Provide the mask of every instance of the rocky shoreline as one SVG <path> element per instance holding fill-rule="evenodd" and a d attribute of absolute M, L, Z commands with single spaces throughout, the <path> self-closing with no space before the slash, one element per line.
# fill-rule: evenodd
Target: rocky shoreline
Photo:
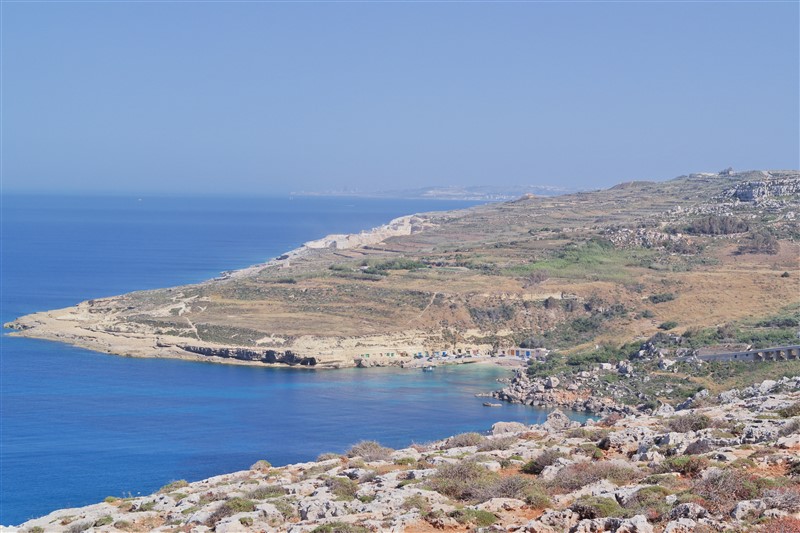
<path fill-rule="evenodd" d="M 275 467 L 261 460 L 249 469 L 196 482 L 176 481 L 147 497 L 108 498 L 102 503 L 75 509 L 60 510 L 5 530 L 29 533 L 97 531 L 108 532 L 160 531 L 185 532 L 287 531 L 291 532 L 444 531 L 553 532 L 684 533 L 695 531 L 796 531 L 800 523 L 800 376 L 760 384 L 683 406 L 675 413 L 611 415 L 598 422 L 589 421 L 581 425 L 555 410 L 542 425 L 498 422 L 488 435 L 469 433 L 395 451 L 373 442 L 359 442 L 344 455 L 324 454 L 314 462 Z"/>

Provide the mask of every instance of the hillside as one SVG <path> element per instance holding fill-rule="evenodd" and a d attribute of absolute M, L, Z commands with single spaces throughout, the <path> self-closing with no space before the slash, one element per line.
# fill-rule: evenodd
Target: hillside
<path fill-rule="evenodd" d="M 598 346 L 642 342 L 663 331 L 672 333 L 730 327 L 730 337 L 708 338 L 708 343 L 746 340 L 750 346 L 793 339 L 800 289 L 800 225 L 800 174 L 796 171 L 756 171 L 722 175 L 694 174 L 663 182 L 630 182 L 599 191 L 552 197 L 526 196 L 518 200 L 457 211 L 420 214 L 399 219 L 367 234 L 323 238 L 261 265 L 234 272 L 200 284 L 133 293 L 83 302 L 73 307 L 28 315 L 6 325 L 17 335 L 54 340 L 114 354 L 147 357 L 175 357 L 250 364 L 285 364 L 324 367 L 404 363 L 418 353 L 444 351 L 490 353 L 523 344 L 576 353 Z M 758 325 L 760 319 L 790 316 L 790 320 Z"/>

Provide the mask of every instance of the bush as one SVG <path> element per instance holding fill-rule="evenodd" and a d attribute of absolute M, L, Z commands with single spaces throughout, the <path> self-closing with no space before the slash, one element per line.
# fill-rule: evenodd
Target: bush
<path fill-rule="evenodd" d="M 272 466 L 270 462 L 262 459 L 257 461 L 252 466 L 251 464 L 250 470 L 265 473 L 269 471 Z"/>
<path fill-rule="evenodd" d="M 327 453 L 320 454 L 315 461 L 320 462 L 331 460 L 334 459 L 341 459 L 343 456 L 339 454 L 330 452 L 326 452 Z"/>
<path fill-rule="evenodd" d="M 423 495 L 419 494 L 415 494 L 405 499 L 401 507 L 407 510 L 416 509 L 423 515 L 427 514 L 431 509 L 431 504 Z"/>
<path fill-rule="evenodd" d="M 708 416 L 701 414 L 696 414 L 693 413 L 676 417 L 667 421 L 667 427 L 672 431 L 682 433 L 693 431 L 699 431 L 707 428 L 711 426 L 712 421 Z"/>
<path fill-rule="evenodd" d="M 227 517 L 244 512 L 251 512 L 255 510 L 255 504 L 252 500 L 236 497 L 226 501 L 215 511 L 210 516 L 207 521 L 207 526 L 212 527 L 221 520 Z"/>
<path fill-rule="evenodd" d="M 459 524 L 471 524 L 477 527 L 487 527 L 493 524 L 497 521 L 497 517 L 491 512 L 473 509 L 459 509 L 448 513 L 450 517 L 455 519 Z"/>
<path fill-rule="evenodd" d="M 180 480 L 174 481 L 162 487 L 159 490 L 160 493 L 166 493 L 174 491 L 180 488 L 188 487 L 188 482 L 184 479 Z"/>
<path fill-rule="evenodd" d="M 766 229 L 756 231 L 752 232 L 748 241 L 739 246 L 737 252 L 740 254 L 767 254 L 774 255 L 778 253 L 780 247 L 777 239 L 770 231 Z"/>
<path fill-rule="evenodd" d="M 430 488 L 446 496 L 459 500 L 467 500 L 478 499 L 483 492 L 497 479 L 496 475 L 474 461 L 466 460 L 455 463 L 441 465 L 427 483 Z"/>
<path fill-rule="evenodd" d="M 685 455 L 698 455 L 710 452 L 712 449 L 710 445 L 708 440 L 700 439 L 693 442 L 688 445 L 684 452 Z"/>
<path fill-rule="evenodd" d="M 791 418 L 796 416 L 800 416 L 800 402 L 797 402 L 792 405 L 785 408 L 779 410 L 778 413 L 781 417 L 786 418 Z"/>
<path fill-rule="evenodd" d="M 674 321 L 669 321 L 661 323 L 658 327 L 660 329 L 666 331 L 676 328 L 678 326 L 678 322 Z"/>
<path fill-rule="evenodd" d="M 361 441 L 350 448 L 347 453 L 347 457 L 360 457 L 365 461 L 369 462 L 378 461 L 385 461 L 390 459 L 391 453 L 394 451 L 390 448 L 384 447 L 375 441 Z"/>
<path fill-rule="evenodd" d="M 580 519 L 592 519 L 616 516 L 620 516 L 624 514 L 622 507 L 618 504 L 616 500 L 612 498 L 598 497 L 589 497 L 585 496 L 578 499 L 570 508 L 579 515 Z"/>
<path fill-rule="evenodd" d="M 470 432 L 453 436 L 448 439 L 443 447 L 444 449 L 458 448 L 472 446 L 479 446 L 485 439 L 485 437 L 476 432 Z"/>
<path fill-rule="evenodd" d="M 337 476 L 326 480 L 325 485 L 330 488 L 332 494 L 335 496 L 337 500 L 347 500 L 347 501 L 355 499 L 358 488 L 357 482 L 345 477 Z"/>
<path fill-rule="evenodd" d="M 758 495 L 758 488 L 753 478 L 741 471 L 730 469 L 712 469 L 703 478 L 696 480 L 692 490 L 707 502 L 706 507 L 713 512 L 721 512 L 726 511 L 737 501 L 753 499 Z"/>
<path fill-rule="evenodd" d="M 513 436 L 503 436 L 505 437 L 485 438 L 478 446 L 478 451 L 482 452 L 500 450 L 506 450 L 512 446 L 517 441 L 517 437 Z"/>
<path fill-rule="evenodd" d="M 785 488 L 773 489 L 765 491 L 762 497 L 768 508 L 777 508 L 792 513 L 800 512 L 800 490 L 796 487 L 787 487 Z"/>
<path fill-rule="evenodd" d="M 800 420 L 791 420 L 779 429 L 779 436 L 785 436 L 792 435 L 796 433 L 800 432 Z"/>
<path fill-rule="evenodd" d="M 524 499 L 527 492 L 533 485 L 530 479 L 516 474 L 515 476 L 503 477 L 497 479 L 492 483 L 486 486 L 484 490 L 479 494 L 479 499 L 484 500 L 495 498 L 507 498 Z"/>
<path fill-rule="evenodd" d="M 678 457 L 673 457 L 666 460 L 661 464 L 661 470 L 665 472 L 677 472 L 683 475 L 694 477 L 696 476 L 708 466 L 708 460 L 702 457 L 694 456 L 682 456 Z"/>
<path fill-rule="evenodd" d="M 546 467 L 554 464 L 556 460 L 565 456 L 563 453 L 553 449 L 547 449 L 537 457 L 529 461 L 520 468 L 523 473 L 539 475 Z"/>
<path fill-rule="evenodd" d="M 553 487 L 563 492 L 571 492 L 601 480 L 606 479 L 617 485 L 630 483 L 641 477 L 638 469 L 620 464 L 604 461 L 596 462 L 582 462 L 569 465 L 561 469 L 556 477 L 552 482 Z"/>
<path fill-rule="evenodd" d="M 648 298 L 651 303 L 656 304 L 668 302 L 673 300 L 677 297 L 672 293 L 661 293 L 652 295 Z"/>
<path fill-rule="evenodd" d="M 259 487 L 253 490 L 248 494 L 248 498 L 257 500 L 261 500 L 283 496 L 286 494 L 286 489 L 280 486 L 276 485 L 270 485 Z"/>

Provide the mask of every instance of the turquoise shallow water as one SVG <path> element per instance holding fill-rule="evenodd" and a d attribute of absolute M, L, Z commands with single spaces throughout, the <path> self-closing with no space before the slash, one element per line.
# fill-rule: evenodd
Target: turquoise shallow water
<path fill-rule="evenodd" d="M 359 439 L 375 439 L 394 448 L 470 430 L 486 431 L 497 420 L 541 421 L 546 413 L 529 407 L 509 405 L 488 409 L 474 393 L 493 389 L 508 370 L 474 365 L 438 369 L 432 373 L 394 369 L 298 370 L 232 366 L 165 360 L 145 360 L 109 356 L 54 343 L 3 336 L 0 348 L 0 524 L 15 524 L 58 508 L 90 504 L 110 495 L 148 493 L 175 479 L 194 480 L 247 467 L 261 457 L 278 464 L 309 460 L 326 451 L 342 451 Z M 226 270 L 264 261 L 306 241 L 332 232 L 354 232 L 411 212 L 464 207 L 465 203 L 326 199 L 221 199 L 33 197 L 3 196 L 1 318 L 5 322 L 23 313 L 72 305 L 88 298 L 204 280 Z"/>

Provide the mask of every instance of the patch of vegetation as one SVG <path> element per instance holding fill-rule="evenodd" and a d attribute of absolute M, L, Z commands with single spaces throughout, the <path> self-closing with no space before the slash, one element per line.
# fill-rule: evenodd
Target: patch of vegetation
<path fill-rule="evenodd" d="M 769 229 L 763 228 L 752 232 L 751 233 L 748 240 L 739 246 L 736 253 L 743 254 L 765 254 L 774 255 L 778 253 L 780 245 L 777 239 Z"/>
<path fill-rule="evenodd" d="M 571 492 L 601 480 L 606 479 L 617 485 L 627 484 L 643 477 L 638 469 L 621 464 L 604 461 L 574 463 L 559 470 L 558 476 L 550 483 L 553 488 L 561 492 Z"/>
<path fill-rule="evenodd" d="M 286 494 L 286 490 L 282 487 L 278 485 L 269 485 L 255 488 L 247 494 L 248 498 L 256 500 L 261 500 L 283 496 Z"/>
<path fill-rule="evenodd" d="M 392 449 L 381 445 L 375 441 L 361 441 L 350 448 L 346 453 L 347 457 L 361 457 L 365 462 L 382 461 L 390 460 Z"/>
<path fill-rule="evenodd" d="M 496 480 L 498 476 L 473 460 L 465 460 L 457 463 L 444 464 L 438 467 L 436 473 L 429 478 L 427 482 L 428 487 L 444 495 L 457 500 L 468 500 L 479 499 L 480 495 Z"/>
<path fill-rule="evenodd" d="M 698 431 L 711 427 L 712 421 L 708 416 L 701 414 L 692 413 L 680 416 L 668 420 L 666 426 L 672 431 L 680 433 L 683 433 L 691 431 Z"/>
<path fill-rule="evenodd" d="M 663 303 L 675 300 L 676 296 L 672 293 L 658 293 L 660 294 L 655 294 L 648 297 L 648 299 L 651 303 L 656 304 Z"/>
<path fill-rule="evenodd" d="M 658 327 L 660 329 L 666 331 L 671 330 L 677 327 L 679 322 L 673 321 L 662 322 Z"/>
<path fill-rule="evenodd" d="M 517 437 L 513 436 L 503 436 L 505 437 L 485 438 L 478 444 L 478 451 L 481 452 L 501 450 L 507 450 L 517 441 Z"/>
<path fill-rule="evenodd" d="M 520 468 L 521 472 L 536 475 L 540 475 L 545 468 L 552 465 L 560 458 L 564 457 L 566 455 L 554 449 L 549 448 L 537 457 L 529 461 Z"/>
<path fill-rule="evenodd" d="M 497 521 L 496 515 L 487 511 L 472 509 L 458 509 L 449 513 L 450 517 L 455 519 L 460 524 L 470 524 L 479 527 L 487 527 L 493 524 Z"/>
<path fill-rule="evenodd" d="M 206 523 L 211 527 L 223 519 L 236 514 L 244 512 L 251 512 L 255 510 L 255 504 L 252 500 L 236 497 L 227 500 L 215 511 L 211 514 Z"/>
<path fill-rule="evenodd" d="M 181 480 L 177 480 L 167 484 L 160 488 L 158 492 L 163 493 L 173 492 L 178 489 L 183 488 L 188 486 L 188 482 L 182 479 Z"/>
<path fill-rule="evenodd" d="M 759 489 L 753 477 L 739 470 L 729 469 L 713 469 L 694 483 L 692 490 L 706 501 L 706 508 L 713 512 L 726 512 L 738 501 L 754 499 L 759 495 Z"/>
<path fill-rule="evenodd" d="M 683 475 L 693 477 L 698 476 L 708 465 L 708 460 L 702 457 L 690 455 L 674 457 L 666 459 L 661 465 L 661 470 L 665 472 L 677 472 Z"/>
<path fill-rule="evenodd" d="M 348 478 L 340 476 L 336 476 L 326 480 L 325 485 L 330 489 L 332 494 L 339 500 L 347 501 L 355 499 L 358 488 L 358 483 Z"/>
<path fill-rule="evenodd" d="M 749 224 L 745 221 L 737 217 L 722 215 L 709 215 L 693 220 L 681 229 L 685 233 L 700 235 L 724 235 L 747 232 L 750 228 Z"/>
<path fill-rule="evenodd" d="M 251 464 L 250 470 L 261 472 L 268 472 L 272 467 L 271 463 L 266 460 L 262 459 L 257 461 L 252 466 Z"/>
<path fill-rule="evenodd" d="M 467 433 L 463 433 L 449 438 L 446 442 L 444 446 L 445 449 L 457 448 L 481 445 L 484 441 L 485 437 L 478 433 L 474 432 Z"/>
<path fill-rule="evenodd" d="M 624 509 L 619 505 L 615 499 L 611 498 L 601 497 L 585 496 L 578 499 L 570 508 L 579 515 L 580 519 L 590 519 L 610 517 L 614 516 L 619 517 L 625 515 Z"/>

